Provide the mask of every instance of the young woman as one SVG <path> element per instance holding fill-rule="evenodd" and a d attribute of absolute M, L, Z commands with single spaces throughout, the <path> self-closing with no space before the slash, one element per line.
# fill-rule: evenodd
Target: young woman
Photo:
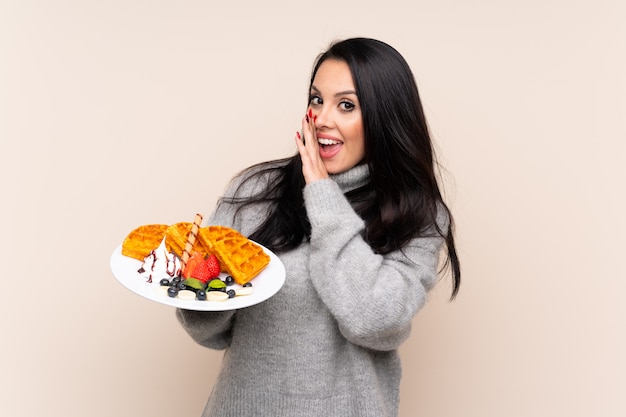
<path fill-rule="evenodd" d="M 202 416 L 209 417 L 287 416 L 292 417 L 397 417 L 401 369 L 397 349 L 409 335 L 413 317 L 426 301 L 428 291 L 436 282 L 440 269 L 439 254 L 445 248 L 446 264 L 451 266 L 453 281 L 452 299 L 458 293 L 460 270 L 453 238 L 452 216 L 442 198 L 435 174 L 436 162 L 413 74 L 402 56 L 389 45 L 373 39 L 355 38 L 334 43 L 315 63 L 309 88 L 309 103 L 295 139 L 298 152 L 291 158 L 258 164 L 237 175 L 208 222 L 232 227 L 275 252 L 286 267 L 286 282 L 279 292 L 263 303 L 237 311 L 219 312 L 176 311 L 179 321 L 196 342 L 211 349 L 225 349 L 221 371 Z"/>

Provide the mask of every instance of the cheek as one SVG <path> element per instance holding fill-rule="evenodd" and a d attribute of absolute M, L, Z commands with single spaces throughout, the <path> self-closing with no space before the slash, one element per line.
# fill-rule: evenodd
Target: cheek
<path fill-rule="evenodd" d="M 359 123 L 352 128 L 350 134 L 351 144 L 354 150 L 358 150 L 362 157 L 364 154 L 364 135 L 362 125 Z"/>
<path fill-rule="evenodd" d="M 348 128 L 346 132 L 348 135 L 350 142 L 354 145 L 362 145 L 364 141 L 363 127 L 360 121 L 352 123 L 346 128 Z"/>

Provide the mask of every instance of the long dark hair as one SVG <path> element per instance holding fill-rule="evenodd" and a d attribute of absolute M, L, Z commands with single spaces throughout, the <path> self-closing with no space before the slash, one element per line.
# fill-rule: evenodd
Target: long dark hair
<path fill-rule="evenodd" d="M 363 237 L 376 253 L 383 254 L 400 249 L 415 237 L 436 233 L 445 239 L 447 256 L 444 267 L 451 267 L 453 282 L 451 299 L 455 298 L 459 290 L 461 274 L 454 239 L 454 219 L 442 197 L 435 170 L 438 165 L 414 77 L 404 58 L 392 47 L 378 40 L 366 38 L 353 38 L 333 43 L 315 62 L 310 80 L 309 91 L 320 65 L 328 59 L 345 61 L 350 69 L 361 108 L 364 132 L 365 154 L 363 162 L 368 165 L 370 174 L 369 184 L 345 194 L 358 214 L 365 220 L 366 228 Z M 304 205 L 302 191 L 305 185 L 300 156 L 296 154 L 290 158 L 259 164 L 252 168 L 243 182 L 260 178 L 268 178 L 266 187 L 252 197 L 222 199 L 221 202 L 238 203 L 240 208 L 259 203 L 269 203 L 270 209 L 267 218 L 249 237 L 276 252 L 293 249 L 309 238 L 311 228 Z M 450 221 L 446 231 L 440 229 L 437 222 L 437 214 L 442 211 Z"/>

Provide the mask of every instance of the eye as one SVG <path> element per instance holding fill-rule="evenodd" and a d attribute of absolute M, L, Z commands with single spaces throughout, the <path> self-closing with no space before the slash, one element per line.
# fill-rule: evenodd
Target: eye
<path fill-rule="evenodd" d="M 347 111 L 348 112 L 354 110 L 354 109 L 356 106 L 353 102 L 345 100 L 341 102 L 340 102 L 339 106 L 343 111 Z"/>
<path fill-rule="evenodd" d="M 309 97 L 309 104 L 312 105 L 319 105 L 323 103 L 323 101 L 319 96 L 311 95 Z"/>

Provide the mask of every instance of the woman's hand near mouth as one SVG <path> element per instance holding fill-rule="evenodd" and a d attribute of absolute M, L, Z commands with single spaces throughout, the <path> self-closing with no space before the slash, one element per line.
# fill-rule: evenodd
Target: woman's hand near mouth
<path fill-rule="evenodd" d="M 319 145 L 316 134 L 315 122 L 316 116 L 313 116 L 312 112 L 309 108 L 307 115 L 302 120 L 302 134 L 299 132 L 296 133 L 296 144 L 302 160 L 302 167 L 303 175 L 307 184 L 311 183 L 318 180 L 328 178 L 329 175 L 320 154 Z"/>

